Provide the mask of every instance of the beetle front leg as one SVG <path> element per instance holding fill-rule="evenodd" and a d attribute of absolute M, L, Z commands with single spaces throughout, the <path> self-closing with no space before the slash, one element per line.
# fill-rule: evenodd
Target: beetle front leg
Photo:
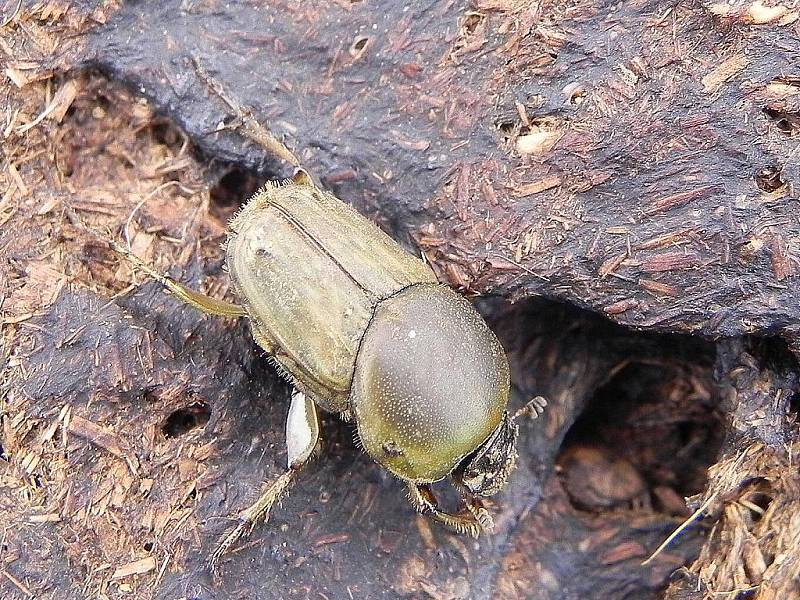
<path fill-rule="evenodd" d="M 472 500 L 465 498 L 465 502 L 468 510 L 453 514 L 447 513 L 439 510 L 437 501 L 429 486 L 409 482 L 408 485 L 410 501 L 417 511 L 423 514 L 429 513 L 433 519 L 442 524 L 449 529 L 461 534 L 467 534 L 477 538 L 481 531 L 492 530 L 493 524 L 491 517 L 484 507 L 480 505 L 477 499 Z"/>
<path fill-rule="evenodd" d="M 259 522 L 268 520 L 270 512 L 275 503 L 285 494 L 292 482 L 295 474 L 310 461 L 319 442 L 319 422 L 315 404 L 302 392 L 295 390 L 292 394 L 291 402 L 286 424 L 286 441 L 288 457 L 288 470 L 277 479 L 268 485 L 256 502 L 238 514 L 236 524 L 220 539 L 209 560 L 210 567 L 214 572 L 220 559 L 238 540 L 250 533 Z"/>

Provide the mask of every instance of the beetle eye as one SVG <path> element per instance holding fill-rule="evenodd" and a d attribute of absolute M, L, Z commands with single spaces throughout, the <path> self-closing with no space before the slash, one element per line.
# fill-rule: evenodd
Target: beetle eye
<path fill-rule="evenodd" d="M 497 428 L 477 451 L 462 462 L 462 469 L 455 477 L 472 493 L 479 496 L 489 496 L 497 493 L 503 488 L 509 475 L 513 469 L 517 455 L 516 450 L 516 440 L 518 428 L 506 414 Z"/>

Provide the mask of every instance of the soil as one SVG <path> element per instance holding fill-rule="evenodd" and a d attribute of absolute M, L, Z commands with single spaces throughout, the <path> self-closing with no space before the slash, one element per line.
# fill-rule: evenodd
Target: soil
<path fill-rule="evenodd" d="M 800 597 L 800 487 L 793 461 L 798 438 L 800 221 L 797 216 L 800 31 L 796 9 L 758 3 L 622 3 L 423 2 L 215 3 L 23 2 L 6 2 L 0 27 L 3 164 L 0 170 L 0 594 L 4 598 L 432 598 L 639 599 Z M 358 451 L 352 425 L 327 417 L 323 423 L 325 450 L 270 518 L 226 557 L 216 578 L 205 563 L 219 536 L 285 464 L 283 429 L 290 391 L 251 339 L 247 322 L 204 317 L 131 270 L 102 237 L 114 237 L 156 268 L 214 296 L 233 300 L 223 265 L 226 221 L 264 181 L 289 175 L 296 161 L 434 267 L 441 280 L 473 298 L 505 346 L 512 366 L 513 408 L 539 393 L 549 400 L 545 415 L 522 426 L 519 465 L 506 490 L 491 502 L 497 530 L 476 540 L 448 533 L 412 511 L 402 485 Z"/>

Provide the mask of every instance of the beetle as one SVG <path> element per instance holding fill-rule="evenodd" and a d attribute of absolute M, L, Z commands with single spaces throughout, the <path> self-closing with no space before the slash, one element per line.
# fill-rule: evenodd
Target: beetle
<path fill-rule="evenodd" d="M 127 249 L 112 241 L 114 248 L 183 301 L 210 315 L 249 318 L 253 338 L 294 388 L 286 423 L 287 470 L 268 486 L 256 502 L 239 514 L 236 525 L 221 539 L 211 557 L 212 565 L 259 521 L 268 519 L 272 506 L 286 492 L 297 472 L 309 462 L 320 443 L 318 409 L 339 414 L 344 421 L 354 422 L 359 444 L 372 459 L 407 484 L 411 505 L 454 531 L 475 535 L 492 527 L 492 518 L 480 500 L 502 490 L 516 462 L 517 418 L 524 414 L 537 417 L 547 402 L 538 396 L 513 415 L 507 411 L 510 387 L 509 366 L 501 344 L 475 308 L 464 298 L 438 282 L 429 264 L 409 253 L 364 216 L 314 183 L 308 173 L 299 168 L 290 181 L 268 184 L 254 195 L 230 222 L 225 263 L 240 305 L 203 295 L 152 269 Z M 441 510 L 430 484 L 449 477 L 459 493 L 463 506 L 456 514 Z"/>

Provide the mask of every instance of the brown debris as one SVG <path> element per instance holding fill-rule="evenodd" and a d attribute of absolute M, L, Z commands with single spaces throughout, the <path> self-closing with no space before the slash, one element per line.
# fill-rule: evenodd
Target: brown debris
<path fill-rule="evenodd" d="M 576 445 L 569 448 L 560 455 L 558 464 L 561 470 L 561 478 L 565 490 L 576 505 L 584 508 L 596 510 L 628 505 L 646 493 L 646 483 L 639 473 L 628 461 L 614 456 L 610 451 L 596 447 Z"/>
<path fill-rule="evenodd" d="M 150 556 L 126 564 L 116 568 L 112 574 L 111 579 L 114 580 L 120 579 L 134 575 L 142 575 L 154 570 L 157 566 L 155 558 Z"/>
<path fill-rule="evenodd" d="M 134 275 L 68 219 L 70 208 L 95 227 L 128 228 L 133 248 L 163 260 L 174 253 L 174 240 L 202 232 L 213 240 L 223 228 L 209 219 L 198 223 L 197 214 L 207 190 L 198 163 L 188 160 L 180 138 L 158 124 L 148 108 L 103 78 L 79 78 L 29 83 L 9 96 L 10 108 L 3 146 L 9 167 L 0 172 L 0 221 L 0 252 L 11 259 L 0 261 L 0 342 L 6 366 L 0 374 L 0 439 L 4 456 L 0 476 L 0 505 L 5 525 L 4 587 L 46 597 L 43 585 L 54 580 L 81 587 L 103 586 L 113 577 L 136 576 L 120 584 L 133 592 L 152 583 L 162 559 L 155 556 L 130 562 L 145 541 L 141 523 L 150 521 L 153 535 L 167 535 L 182 513 L 161 500 L 166 488 L 162 472 L 140 457 L 157 455 L 169 465 L 173 460 L 159 445 L 159 420 L 167 417 L 155 410 L 147 423 L 126 424 L 115 400 L 139 383 L 144 372 L 157 375 L 167 349 L 154 333 L 127 328 L 122 314 L 112 321 L 134 333 L 128 347 L 101 324 L 111 296 L 127 288 Z M 72 573 L 61 571 L 57 561 L 39 561 L 22 547 L 32 538 L 59 545 L 53 553 L 70 557 Z M 160 400 L 149 405 L 171 412 L 160 403 L 182 403 L 186 386 L 174 393 L 165 387 Z M 40 319 L 57 319 L 65 304 L 70 304 L 68 326 L 43 327 Z M 186 464 L 177 460 L 183 477 L 199 477 Z M 80 302 L 92 288 L 100 293 L 87 305 Z M 68 387 L 71 376 L 82 379 L 77 391 Z M 182 491 L 175 501 L 186 504 L 191 496 Z M 70 531 L 66 537 L 51 536 L 50 531 Z M 185 514 L 182 528 L 196 526 Z M 184 446 L 185 459 L 192 455 L 192 445 Z M 205 251 L 214 257 L 214 242 Z M 179 552 L 173 564 L 186 560 Z M 150 439 L 146 453 L 140 444 Z M 199 197 L 189 198 L 186 189 Z"/>
<path fill-rule="evenodd" d="M 789 277 L 794 273 L 794 269 L 787 248 L 786 240 L 779 234 L 774 234 L 770 242 L 771 258 L 773 271 L 777 280 L 782 281 Z"/>
<path fill-rule="evenodd" d="M 87 440 L 117 457 L 123 459 L 130 468 L 132 473 L 136 475 L 139 469 L 138 461 L 130 449 L 124 448 L 121 439 L 113 432 L 81 417 L 73 414 L 69 417 L 67 429 L 71 433 Z"/>
<path fill-rule="evenodd" d="M 598 274 L 602 278 L 604 278 L 616 271 L 616 270 L 622 263 L 627 257 L 627 254 L 620 254 L 605 260 L 598 270 Z"/>
<path fill-rule="evenodd" d="M 702 82 L 704 90 L 707 94 L 712 94 L 716 92 L 721 88 L 723 84 L 735 77 L 748 65 L 749 61 L 747 57 L 743 55 L 734 55 L 716 66 L 712 71 L 702 78 Z"/>
<path fill-rule="evenodd" d="M 527 184 L 519 185 L 514 187 L 512 192 L 514 196 L 519 198 L 534 195 L 561 185 L 562 181 L 560 177 L 555 175 L 551 175 L 534 182 Z"/>
<path fill-rule="evenodd" d="M 626 298 L 611 304 L 604 307 L 603 311 L 607 314 L 614 315 L 623 313 L 638 306 L 639 305 L 639 301 L 633 298 Z"/>
<path fill-rule="evenodd" d="M 667 272 L 698 267 L 701 263 L 700 257 L 693 253 L 669 252 L 671 253 L 663 253 L 651 256 L 643 260 L 640 266 L 641 270 L 650 273 Z"/>
<path fill-rule="evenodd" d="M 641 278 L 638 280 L 640 286 L 651 293 L 675 297 L 680 296 L 680 290 L 674 286 L 649 279 Z"/>
<path fill-rule="evenodd" d="M 717 521 L 699 557 L 688 572 L 697 577 L 699 587 L 703 598 L 719 596 L 734 598 L 739 590 L 752 591 L 755 600 L 781 600 L 800 596 L 800 556 L 796 551 L 800 533 L 800 478 L 791 458 L 800 450 L 800 446 L 789 431 L 784 417 L 789 396 L 798 389 L 798 375 L 781 362 L 764 362 L 766 348 L 730 340 L 721 346 L 716 368 L 727 394 L 732 421 L 726 452 L 720 461 L 709 470 L 709 485 L 700 498 L 710 507 L 705 511 Z M 677 598 L 688 581 L 678 581 L 671 586 L 666 598 Z"/>
<path fill-rule="evenodd" d="M 645 216 L 652 216 L 658 213 L 667 211 L 677 207 L 680 207 L 694 201 L 709 198 L 722 190 L 717 186 L 706 186 L 699 188 L 679 193 L 657 199 L 652 202 L 652 207 L 644 212 Z"/>

